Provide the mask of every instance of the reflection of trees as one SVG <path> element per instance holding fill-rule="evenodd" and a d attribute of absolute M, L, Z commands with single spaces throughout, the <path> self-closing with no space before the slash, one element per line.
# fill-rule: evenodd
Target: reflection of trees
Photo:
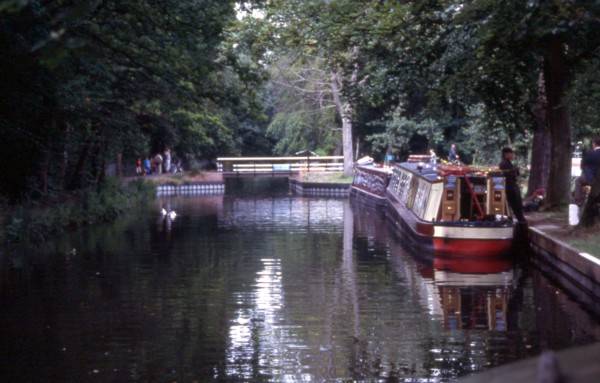
<path fill-rule="evenodd" d="M 534 273 L 532 277 L 532 287 L 531 306 L 537 309 L 540 314 L 535 317 L 535 326 L 540 335 L 540 347 L 554 349 L 563 348 L 573 344 L 581 344 L 600 340 L 600 321 L 595 320 L 567 295 L 553 286 L 547 278 L 539 273 Z M 568 334 L 568 336 L 561 336 L 557 334 Z"/>

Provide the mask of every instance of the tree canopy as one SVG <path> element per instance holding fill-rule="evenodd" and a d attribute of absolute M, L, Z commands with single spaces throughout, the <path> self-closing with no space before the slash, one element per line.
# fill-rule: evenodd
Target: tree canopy
<path fill-rule="evenodd" d="M 265 75 L 236 20 L 235 1 L 110 1 L 2 1 L 1 6 L 0 69 L 2 73 L 0 112 L 3 117 L 0 122 L 5 140 L 1 192 L 15 198 L 25 190 L 35 192 L 80 187 L 98 182 L 103 176 L 106 164 L 125 154 L 128 159 L 147 156 L 171 146 L 180 156 L 189 160 L 214 157 L 217 153 L 228 154 L 270 146 L 261 132 L 266 126 L 266 118 L 261 106 L 258 88 Z"/>
<path fill-rule="evenodd" d="M 12 197 L 78 187 L 101 181 L 108 163 L 147 155 L 169 147 L 189 163 L 223 154 L 289 154 L 306 149 L 325 154 L 344 154 L 348 171 L 357 153 L 379 157 L 390 151 L 400 157 L 433 149 L 443 156 L 452 142 L 457 144 L 462 159 L 479 163 L 497 162 L 500 147 L 514 145 L 524 162 L 531 162 L 530 189 L 549 186 L 551 204 L 563 204 L 568 197 L 572 141 L 588 142 L 600 132 L 597 116 L 600 6 L 592 0 L 547 1 L 489 0 L 468 1 L 292 0 L 245 1 L 177 0 L 120 2 L 112 0 L 60 1 L 4 0 L 0 2 L 2 97 L 0 105 L 7 160 L 2 165 L 2 193 Z"/>

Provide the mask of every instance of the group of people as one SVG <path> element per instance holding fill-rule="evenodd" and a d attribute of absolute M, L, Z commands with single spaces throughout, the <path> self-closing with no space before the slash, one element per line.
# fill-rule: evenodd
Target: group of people
<path fill-rule="evenodd" d="M 456 144 L 452 144 L 448 155 L 448 162 L 455 164 L 460 163 L 460 158 L 457 152 Z M 429 162 L 434 165 L 438 163 L 438 158 L 436 153 L 433 149 L 429 149 Z"/>
<path fill-rule="evenodd" d="M 136 161 L 136 173 L 138 176 L 143 175 L 147 175 L 167 173 L 175 173 L 183 171 L 181 161 L 180 159 L 173 160 L 170 149 L 166 148 L 163 153 L 159 152 L 153 156 L 148 156 L 143 159 L 139 158 Z"/>

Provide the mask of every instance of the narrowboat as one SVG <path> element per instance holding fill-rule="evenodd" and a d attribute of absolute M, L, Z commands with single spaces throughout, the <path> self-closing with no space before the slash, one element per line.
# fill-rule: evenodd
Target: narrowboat
<path fill-rule="evenodd" d="M 353 182 L 350 191 L 350 196 L 363 202 L 368 205 L 373 205 L 377 207 L 383 207 L 387 206 L 386 192 L 392 172 L 387 168 L 378 168 L 370 166 L 355 166 Z"/>
<path fill-rule="evenodd" d="M 468 166 L 412 162 L 409 158 L 409 162 L 399 163 L 393 167 L 390 181 L 387 188 L 386 195 L 395 223 L 403 226 L 419 246 L 425 246 L 436 254 L 470 257 L 496 257 L 508 252 L 512 246 L 514 233 L 513 219 L 509 215 L 505 191 L 505 179 L 497 168 L 485 168 Z"/>

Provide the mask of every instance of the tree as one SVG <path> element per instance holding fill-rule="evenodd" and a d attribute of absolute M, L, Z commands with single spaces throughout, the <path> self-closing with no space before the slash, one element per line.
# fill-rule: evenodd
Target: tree
<path fill-rule="evenodd" d="M 322 154 L 333 154 L 341 151 L 339 141 L 340 132 L 337 130 L 336 111 L 329 82 L 329 73 L 322 60 L 309 58 L 302 60 L 291 55 L 281 56 L 270 64 L 270 79 L 265 90 L 269 100 L 267 106 L 271 115 L 271 121 L 268 128 L 268 135 L 276 141 L 274 152 L 280 155 L 289 155 L 304 150 L 312 150 Z"/>
<path fill-rule="evenodd" d="M 316 0 L 303 1 L 297 0 L 290 1 L 276 0 L 268 3 L 266 7 L 266 20 L 271 28 L 271 40 L 274 47 L 284 47 L 287 51 L 292 50 L 303 56 L 317 58 L 324 61 L 329 75 L 329 85 L 332 98 L 342 125 L 342 146 L 344 158 L 344 171 L 345 175 L 351 175 L 353 170 L 353 123 L 355 108 L 352 101 L 352 97 L 360 81 L 358 77 L 359 67 L 359 52 L 354 40 L 357 34 L 348 27 L 355 20 L 367 9 L 361 2 L 348 0 L 334 0 L 330 1 Z"/>
<path fill-rule="evenodd" d="M 172 146 L 190 158 L 210 158 L 216 155 L 242 151 L 249 141 L 260 142 L 266 123 L 257 89 L 265 78 L 262 69 L 253 58 L 251 35 L 241 35 L 236 18 L 235 1 L 168 0 L 159 2 L 146 0 L 124 2 L 112 0 L 68 2 L 64 1 L 46 2 L 35 0 L 7 1 L 0 1 L 0 48 L 5 53 L 0 59 L 0 67 L 6 79 L 0 85 L 3 96 L 0 102 L 1 126 L 7 144 L 5 155 L 21 164 L 20 168 L 3 160 L 0 171 L 0 192 L 15 199 L 41 196 L 62 190 L 93 186 L 102 182 L 109 164 L 115 163 L 119 174 L 123 162 Z M 234 39 L 240 42 L 235 46 L 230 42 Z"/>
<path fill-rule="evenodd" d="M 531 79 L 537 78 L 541 66 L 543 75 L 544 93 L 546 101 L 545 115 L 550 139 L 551 157 L 548 181 L 547 204 L 552 207 L 568 203 L 570 192 L 571 134 L 570 108 L 567 97 L 576 67 L 596 54 L 600 41 L 595 29 L 599 24 L 600 7 L 595 2 L 585 1 L 551 2 L 527 2 L 513 1 L 491 2 L 482 1 L 467 4 L 460 8 L 457 19 L 467 23 L 474 28 L 485 57 L 494 59 L 501 57 L 507 58 L 529 79 L 526 83 L 529 90 L 526 104 L 532 105 L 535 101 L 531 96 L 536 94 Z M 493 68 L 494 60 L 486 60 L 484 67 Z M 495 76 L 497 82 L 499 76 Z"/>

